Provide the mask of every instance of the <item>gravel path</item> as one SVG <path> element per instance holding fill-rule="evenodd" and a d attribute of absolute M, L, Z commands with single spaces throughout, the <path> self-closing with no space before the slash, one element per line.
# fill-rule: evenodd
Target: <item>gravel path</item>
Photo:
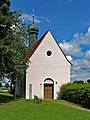
<path fill-rule="evenodd" d="M 62 100 L 54 100 L 56 101 L 52 100 L 51 99 L 50 103 L 55 103 L 53 104 L 57 103 L 55 104 L 61 104 L 65 106 L 69 106 L 69 107 L 77 109 L 86 111 L 90 112 L 90 109 L 85 108 L 79 105 L 69 102 Z"/>
<path fill-rule="evenodd" d="M 64 104 L 63 105 L 71 107 L 76 109 L 83 110 L 90 112 L 90 109 L 83 108 L 82 106 L 73 105 L 72 103 L 68 103 L 60 102 L 60 104 Z"/>

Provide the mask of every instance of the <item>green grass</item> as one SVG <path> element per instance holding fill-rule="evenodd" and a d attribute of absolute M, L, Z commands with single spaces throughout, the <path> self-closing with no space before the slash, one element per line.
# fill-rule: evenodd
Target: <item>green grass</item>
<path fill-rule="evenodd" d="M 13 95 L 12 95 L 8 93 L 0 93 L 0 105 L 4 103 L 6 103 L 13 100 Z"/>
<path fill-rule="evenodd" d="M 5 95 L 7 94 L 1 94 L 3 95 L 0 94 L 1 97 L 3 97 L 7 96 L 5 97 L 9 99 L 5 101 L 7 102 L 0 102 L 0 120 L 90 120 L 90 112 L 85 111 L 83 110 L 79 110 L 74 108 L 68 107 L 70 106 L 64 105 L 68 102 L 60 101 L 46 100 L 41 103 L 42 104 L 33 103 L 33 100 L 28 101 L 30 100 L 21 99 L 13 100 L 13 96 L 10 95 L 11 94 Z M 10 96 L 10 100 L 8 97 Z"/>
<path fill-rule="evenodd" d="M 0 93 L 6 93 L 10 92 L 10 87 L 6 88 L 7 87 L 0 87 Z M 6 90 L 8 91 L 5 91 Z"/>
<path fill-rule="evenodd" d="M 2 90 L 0 87 L 0 92 L 1 94 Z"/>

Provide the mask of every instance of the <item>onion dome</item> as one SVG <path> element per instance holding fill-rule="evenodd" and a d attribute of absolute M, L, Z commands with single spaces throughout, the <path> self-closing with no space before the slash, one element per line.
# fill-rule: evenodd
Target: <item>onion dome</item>
<path fill-rule="evenodd" d="M 32 24 L 28 26 L 29 39 L 29 46 L 32 47 L 35 45 L 38 40 L 38 37 L 39 29 L 34 23 L 34 14 L 33 16 L 33 20 Z"/>

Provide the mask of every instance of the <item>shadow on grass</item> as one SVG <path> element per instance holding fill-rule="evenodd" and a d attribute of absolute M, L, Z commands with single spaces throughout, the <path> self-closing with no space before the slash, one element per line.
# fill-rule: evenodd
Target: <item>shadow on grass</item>
<path fill-rule="evenodd" d="M 4 93 L 0 93 L 0 105 L 3 105 L 1 104 L 9 102 L 13 100 L 14 100 L 14 99 L 13 95 L 8 94 Z"/>

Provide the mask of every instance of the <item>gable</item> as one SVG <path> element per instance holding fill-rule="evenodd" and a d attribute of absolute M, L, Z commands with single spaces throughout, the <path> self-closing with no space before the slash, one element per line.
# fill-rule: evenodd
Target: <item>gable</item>
<path fill-rule="evenodd" d="M 72 65 L 72 64 L 67 58 L 60 46 L 58 44 L 55 38 L 49 29 L 41 38 L 32 48 L 32 50 L 28 53 L 27 58 L 29 59 L 35 55 L 37 52 L 37 55 L 41 55 L 43 58 L 44 56 L 43 55 L 46 55 L 47 57 L 47 52 L 50 51 L 51 51 L 51 54 L 54 55 L 56 54 L 57 59 L 59 56 L 59 59 L 63 59 L 66 63 L 67 62 Z"/>

